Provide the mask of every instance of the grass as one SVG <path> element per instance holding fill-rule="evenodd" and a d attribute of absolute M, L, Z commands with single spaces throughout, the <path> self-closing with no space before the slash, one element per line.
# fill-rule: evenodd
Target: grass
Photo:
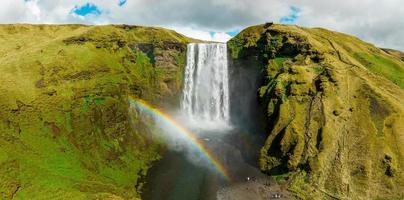
<path fill-rule="evenodd" d="M 279 66 L 282 66 L 284 62 L 289 58 L 286 57 L 278 57 L 274 58 L 275 63 Z"/>
<path fill-rule="evenodd" d="M 137 96 L 153 103 L 161 102 L 163 98 L 171 98 L 180 91 L 186 43 L 196 41 L 169 30 L 157 28 L 122 26 L 42 25 L 0 25 L 0 69 L 0 137 L 0 199 L 87 199 L 104 199 L 113 198 L 134 199 L 139 198 L 140 185 L 139 178 L 145 175 L 152 161 L 159 159 L 160 146 L 158 141 L 149 141 L 147 136 L 153 134 L 153 129 L 148 128 L 150 125 L 128 110 L 127 95 Z M 155 56 L 170 61 L 153 64 L 147 54 L 134 46 L 141 43 L 155 44 L 155 51 L 164 52 Z M 179 44 L 182 49 L 169 49 L 164 46 L 168 44 Z M 165 86 L 167 80 L 173 80 L 174 87 Z M 166 69 L 166 65 L 172 68 Z"/>
<path fill-rule="evenodd" d="M 288 180 L 288 178 L 292 175 L 289 173 L 283 173 L 285 174 L 273 175 L 270 177 L 274 178 L 275 181 L 279 182 L 283 182 Z"/>
<path fill-rule="evenodd" d="M 353 55 L 355 56 L 355 58 L 364 66 L 366 67 L 374 73 L 383 76 L 402 88 L 404 89 L 404 63 L 395 61 L 384 56 L 361 53 L 357 53 Z"/>
<path fill-rule="evenodd" d="M 228 45 L 233 58 L 243 60 L 262 58 L 264 65 L 261 70 L 265 79 L 257 89 L 262 109 L 267 115 L 267 138 L 260 152 L 260 169 L 278 180 L 288 179 L 289 189 L 298 199 L 376 199 L 380 197 L 387 199 L 401 199 L 404 189 L 403 164 L 404 149 L 401 145 L 404 141 L 400 135 L 404 130 L 402 123 L 404 117 L 403 90 L 404 70 L 401 52 L 389 50 L 382 50 L 353 36 L 318 28 L 305 28 L 297 26 L 273 24 L 265 29 L 265 25 L 249 27 L 229 41 Z M 275 174 L 280 168 L 288 173 L 279 175 Z M 392 87 L 394 83 L 400 87 Z"/>
<path fill-rule="evenodd" d="M 245 52 L 242 51 L 246 48 L 252 47 L 256 47 L 261 34 L 263 30 L 264 30 L 262 26 L 252 26 L 245 29 L 238 34 L 238 35 L 227 42 L 228 47 L 230 51 L 230 55 L 235 59 L 243 57 L 245 53 Z"/>

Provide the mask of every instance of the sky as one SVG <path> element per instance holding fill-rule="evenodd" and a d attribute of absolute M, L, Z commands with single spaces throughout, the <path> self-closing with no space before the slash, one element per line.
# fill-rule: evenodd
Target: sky
<path fill-rule="evenodd" d="M 182 34 L 199 39 L 219 41 L 225 42 L 245 28 L 252 25 L 268 22 L 291 24 L 307 27 L 321 27 L 354 35 L 364 40 L 381 47 L 404 50 L 404 6 L 402 0 L 340 0 L 336 1 L 324 0 L 0 0 L 0 23 L 4 24 L 17 23 L 36 23 L 57 24 L 76 23 L 97 25 L 102 24 L 129 24 L 134 25 L 157 26 L 173 29 Z"/>

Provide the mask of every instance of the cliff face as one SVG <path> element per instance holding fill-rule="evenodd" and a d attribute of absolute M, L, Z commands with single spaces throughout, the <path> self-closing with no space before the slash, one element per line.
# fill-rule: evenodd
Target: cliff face
<path fill-rule="evenodd" d="M 180 90 L 186 53 L 186 43 L 192 41 L 172 31 L 163 29 L 128 26 L 92 26 L 70 25 L 57 26 L 39 25 L 1 25 L 0 33 L 0 124 L 0 199 L 53 199 L 57 198 L 86 199 L 108 198 L 113 199 L 135 199 L 139 197 L 137 190 L 141 188 L 140 178 L 144 176 L 152 161 L 158 159 L 160 147 L 156 141 L 151 142 L 147 135 L 151 134 L 147 126 L 140 121 L 138 116 L 128 108 L 128 96 L 140 97 L 151 102 L 155 102 L 174 100 Z"/>
<path fill-rule="evenodd" d="M 268 24 L 248 28 L 227 43 L 233 59 L 241 61 L 254 59 L 259 63 L 256 67 L 261 69 L 264 80 L 257 91 L 261 105 L 267 115 L 266 121 L 268 133 L 265 144 L 261 150 L 259 164 L 263 171 L 278 178 L 283 178 L 289 182 L 289 189 L 298 197 L 304 199 L 321 199 L 325 198 L 348 199 L 381 199 L 403 198 L 404 184 L 403 166 L 404 162 L 404 108 L 404 64 L 400 51 L 382 50 L 351 36 L 322 29 L 310 29 L 293 26 L 272 25 Z"/>

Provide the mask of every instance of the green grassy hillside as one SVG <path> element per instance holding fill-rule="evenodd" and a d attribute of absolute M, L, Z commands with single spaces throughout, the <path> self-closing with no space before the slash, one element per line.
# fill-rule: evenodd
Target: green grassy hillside
<path fill-rule="evenodd" d="M 0 199 L 139 199 L 139 190 L 142 186 L 141 179 L 146 173 L 152 161 L 160 158 L 158 141 L 151 141 L 149 128 L 139 120 L 137 114 L 128 109 L 128 95 L 135 96 L 155 103 L 176 98 L 181 86 L 187 43 L 192 40 L 167 29 L 130 26 L 94 26 L 72 25 L 55 26 L 45 25 L 0 25 L 0 128 Z"/>
<path fill-rule="evenodd" d="M 267 115 L 267 140 L 262 148 L 259 162 L 262 170 L 278 179 L 289 182 L 289 188 L 299 199 L 400 199 L 404 198 L 404 76 L 403 54 L 399 51 L 380 49 L 351 36 L 318 28 L 309 29 L 296 26 L 275 25 L 267 24 L 247 28 L 227 43 L 236 63 L 251 59 L 255 59 L 262 70 L 263 81 L 261 87 L 257 89 L 261 104 Z"/>

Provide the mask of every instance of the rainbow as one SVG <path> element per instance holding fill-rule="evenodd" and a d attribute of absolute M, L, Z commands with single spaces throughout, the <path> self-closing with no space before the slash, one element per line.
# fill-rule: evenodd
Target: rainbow
<path fill-rule="evenodd" d="M 131 106 L 134 105 L 138 106 L 143 109 L 144 109 L 163 120 L 171 126 L 186 138 L 204 158 L 206 160 L 211 163 L 220 175 L 226 180 L 230 180 L 230 175 L 224 166 L 214 155 L 196 135 L 186 128 L 182 126 L 174 119 L 172 117 L 161 110 L 151 105 L 145 101 L 134 97 L 129 97 L 129 102 Z"/>

